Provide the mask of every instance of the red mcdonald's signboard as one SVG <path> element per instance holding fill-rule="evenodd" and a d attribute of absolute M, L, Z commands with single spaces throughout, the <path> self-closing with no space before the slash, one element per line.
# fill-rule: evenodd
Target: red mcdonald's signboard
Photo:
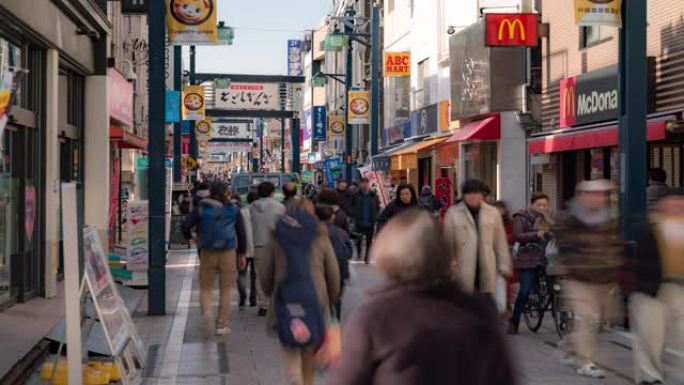
<path fill-rule="evenodd" d="M 570 127 L 575 125 L 577 117 L 577 92 L 576 86 L 577 82 L 575 77 L 571 77 L 560 80 L 560 127 Z"/>
<path fill-rule="evenodd" d="M 489 13 L 485 14 L 486 29 L 485 34 L 485 46 L 524 46 L 535 47 L 538 43 L 538 15 L 530 13 L 520 14 L 512 13 L 507 14 Z"/>

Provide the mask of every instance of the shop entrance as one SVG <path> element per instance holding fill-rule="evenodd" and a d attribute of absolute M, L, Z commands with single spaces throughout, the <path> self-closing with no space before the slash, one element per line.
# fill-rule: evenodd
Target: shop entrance
<path fill-rule="evenodd" d="M 432 158 L 423 158 L 418 160 L 418 180 L 417 193 L 421 193 L 420 192 L 423 186 L 432 186 Z"/>

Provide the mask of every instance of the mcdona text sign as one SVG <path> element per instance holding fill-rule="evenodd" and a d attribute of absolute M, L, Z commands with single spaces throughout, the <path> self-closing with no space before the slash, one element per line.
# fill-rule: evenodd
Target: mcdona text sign
<path fill-rule="evenodd" d="M 228 140 L 232 139 L 237 140 L 252 140 L 251 121 L 214 121 L 211 125 L 211 139 L 221 139 Z"/>
<path fill-rule="evenodd" d="M 275 110 L 279 108 L 279 83 L 231 83 L 229 88 L 216 88 L 215 104 L 216 108 L 220 109 L 243 110 Z"/>
<path fill-rule="evenodd" d="M 538 18 L 537 14 L 504 14 L 486 13 L 485 18 L 486 31 L 485 34 L 485 46 L 528 46 L 533 47 L 538 45 Z"/>
<path fill-rule="evenodd" d="M 619 106 L 618 99 L 618 77 L 616 65 L 607 68 L 579 76 L 562 79 L 560 85 L 560 127 L 567 127 L 616 119 L 618 115 Z"/>

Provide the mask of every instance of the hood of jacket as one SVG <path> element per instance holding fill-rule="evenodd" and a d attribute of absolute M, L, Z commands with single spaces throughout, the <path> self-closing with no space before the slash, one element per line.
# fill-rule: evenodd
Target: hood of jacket
<path fill-rule="evenodd" d="M 271 239 L 271 235 L 276 225 L 276 223 L 285 212 L 285 207 L 283 204 L 272 198 L 263 198 L 251 203 L 250 210 L 254 239 L 253 239 L 255 247 L 260 247 L 267 246 Z"/>
<path fill-rule="evenodd" d="M 288 212 L 279 219 L 276 225 L 274 233 L 275 238 L 281 246 L 287 252 L 289 248 L 300 250 L 309 250 L 313 244 L 318 235 L 318 221 L 313 215 L 301 210 L 295 210 Z"/>

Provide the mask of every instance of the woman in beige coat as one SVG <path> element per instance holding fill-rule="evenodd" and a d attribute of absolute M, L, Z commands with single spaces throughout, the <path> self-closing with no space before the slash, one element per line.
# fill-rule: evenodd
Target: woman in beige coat
<path fill-rule="evenodd" d="M 462 189 L 463 201 L 457 205 L 450 208 L 447 212 L 444 219 L 444 228 L 448 251 L 452 257 L 452 265 L 455 279 L 460 282 L 465 290 L 472 293 L 486 293 L 494 295 L 496 291 L 497 275 L 510 276 L 512 263 L 505 230 L 498 210 L 484 202 L 484 198 L 489 188 L 480 180 L 470 180 L 465 182 Z"/>
<path fill-rule="evenodd" d="M 334 251 L 330 242 L 325 224 L 317 222 L 317 234 L 310 234 L 303 228 L 301 232 L 302 237 L 309 235 L 315 236 L 310 253 L 310 261 L 311 275 L 322 313 L 327 316 L 331 305 L 337 302 L 340 296 L 340 274 L 337 260 Z M 277 322 L 275 304 L 280 283 L 285 279 L 287 257 L 280 242 L 284 242 L 276 236 L 269 248 L 264 264 L 264 270 L 260 277 L 260 281 L 266 295 L 270 297 L 270 304 L 267 321 L 267 326 L 270 333 L 275 334 Z M 315 358 L 316 348 L 293 349 L 288 347 L 282 346 L 284 356 L 287 379 L 289 385 L 313 385 L 316 366 Z M 297 211 L 303 211 L 315 217 L 314 206 L 310 200 L 300 197 L 294 197 L 288 204 L 288 212 Z"/>

